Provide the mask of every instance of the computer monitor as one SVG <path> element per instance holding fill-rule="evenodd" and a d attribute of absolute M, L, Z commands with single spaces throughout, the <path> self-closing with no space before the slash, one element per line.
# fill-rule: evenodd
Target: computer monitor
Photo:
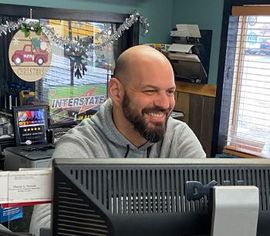
<path fill-rule="evenodd" d="M 15 140 L 17 146 L 29 145 L 42 144 L 47 144 L 47 136 L 46 132 L 48 129 L 48 106 L 44 105 L 31 105 L 27 106 L 21 106 L 13 107 L 14 130 Z"/>
<path fill-rule="evenodd" d="M 193 202 L 187 199 L 186 181 L 198 181 L 205 185 L 214 180 L 220 185 L 250 185 L 259 187 L 259 214 L 257 232 L 257 236 L 268 236 L 270 231 L 270 160 L 264 159 L 221 159 L 217 158 L 199 159 L 120 159 L 116 158 L 98 159 L 55 159 L 53 165 L 54 186 L 52 223 L 53 235 L 67 235 L 71 232 L 75 235 L 101 235 L 130 236 L 153 235 L 157 236 L 192 235 L 210 235 L 211 223 L 211 199 L 204 197 Z"/>
<path fill-rule="evenodd" d="M 0 235 L 3 236 L 32 236 L 29 234 L 25 233 L 13 232 L 11 231 L 3 225 L 1 223 L 0 225 Z"/>
<path fill-rule="evenodd" d="M 3 236 L 33 236 L 31 234 L 23 233 L 16 232 L 6 231 L 0 229 L 0 235 Z"/>

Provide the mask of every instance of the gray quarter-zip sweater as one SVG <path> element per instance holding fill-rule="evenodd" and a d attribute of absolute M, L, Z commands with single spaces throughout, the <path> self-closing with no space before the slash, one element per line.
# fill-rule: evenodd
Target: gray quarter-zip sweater
<path fill-rule="evenodd" d="M 200 143 L 190 128 L 183 122 L 170 118 L 168 119 L 167 128 L 164 139 L 156 143 L 147 142 L 147 143 L 138 148 L 128 141 L 116 128 L 112 119 L 112 103 L 109 98 L 100 108 L 99 112 L 98 112 L 90 118 L 82 121 L 79 125 L 72 129 L 57 142 L 56 149 L 52 158 L 137 158 L 204 158 L 205 154 Z M 35 206 L 30 225 L 30 232 L 37 236 L 39 236 L 40 228 L 49 228 L 51 219 L 51 204 L 44 204 Z"/>
<path fill-rule="evenodd" d="M 125 157 L 130 158 L 202 158 L 206 156 L 197 138 L 190 128 L 183 122 L 169 117 L 167 124 L 167 128 L 165 134 L 164 139 L 156 143 L 148 142 L 139 147 L 135 146 L 126 139 L 117 129 L 112 119 L 112 102 L 109 98 L 100 108 L 99 112 L 98 112 L 90 118 L 84 120 L 76 127 L 63 136 L 57 144 L 53 157 L 58 158 L 123 158 Z"/>

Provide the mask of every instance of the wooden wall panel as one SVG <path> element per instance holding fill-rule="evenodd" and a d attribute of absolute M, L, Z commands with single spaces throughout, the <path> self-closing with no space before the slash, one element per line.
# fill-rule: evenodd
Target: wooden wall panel
<path fill-rule="evenodd" d="M 196 95 L 192 95 L 191 93 L 190 97 L 189 120 L 188 124 L 190 127 L 194 132 L 200 141 L 201 133 L 201 125 L 203 109 L 203 96 Z"/>
<path fill-rule="evenodd" d="M 211 156 L 212 144 L 212 137 L 214 118 L 215 98 L 209 97 L 203 97 L 203 110 L 201 116 L 201 128 L 200 139 L 201 143 L 204 148 L 207 155 L 209 157 Z"/>
<path fill-rule="evenodd" d="M 181 82 L 182 83 L 176 82 L 177 86 L 175 98 L 176 102 L 175 110 L 184 112 L 184 117 L 182 120 L 188 124 L 198 138 L 202 145 L 207 157 L 211 157 L 212 141 L 212 136 L 214 117 L 215 99 L 216 89 L 214 85 L 200 85 Z"/>
<path fill-rule="evenodd" d="M 183 112 L 184 116 L 181 120 L 187 123 L 188 123 L 189 119 L 189 113 L 190 95 L 186 93 L 176 92 L 175 100 L 176 100 L 175 110 Z"/>
<path fill-rule="evenodd" d="M 194 132 L 200 141 L 208 157 L 212 156 L 211 155 L 211 150 L 213 125 L 214 115 L 215 98 L 211 97 L 196 95 L 190 94 L 189 115 L 189 119 L 188 124 L 190 127 Z"/>

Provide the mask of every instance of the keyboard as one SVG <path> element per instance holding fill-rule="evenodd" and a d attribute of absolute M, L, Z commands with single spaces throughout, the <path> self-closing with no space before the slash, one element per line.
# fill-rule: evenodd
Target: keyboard
<path fill-rule="evenodd" d="M 53 149 L 56 147 L 52 144 L 46 144 L 48 145 L 33 146 L 26 146 L 21 149 L 24 151 L 30 152 L 35 151 L 46 151 L 52 149 Z"/>

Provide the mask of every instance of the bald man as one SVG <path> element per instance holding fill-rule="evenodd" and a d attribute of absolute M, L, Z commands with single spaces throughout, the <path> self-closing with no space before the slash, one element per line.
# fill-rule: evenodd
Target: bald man
<path fill-rule="evenodd" d="M 183 122 L 174 119 L 170 116 L 175 104 L 174 96 L 175 88 L 174 75 L 172 67 L 169 61 L 163 54 L 151 47 L 141 45 L 132 47 L 121 54 L 116 63 L 114 75 L 109 82 L 108 90 L 110 98 L 101 106 L 99 111 L 90 118 L 82 121 L 79 125 L 72 129 L 66 134 L 57 143 L 53 158 L 204 158 L 205 154 L 198 140 L 190 128 Z M 39 227 L 50 227 L 50 204 L 44 206 L 40 205 L 35 208 L 30 227 L 30 232 L 39 235 Z"/>
<path fill-rule="evenodd" d="M 169 117 L 175 105 L 174 95 L 175 89 L 174 73 L 171 65 L 167 58 L 160 52 L 149 46 L 139 45 L 130 48 L 121 54 L 117 60 L 114 75 L 109 82 L 108 90 L 109 98 L 100 108 L 99 112 L 90 118 L 83 121 L 76 127 L 71 130 L 65 135 L 61 139 L 57 144 L 53 157 L 70 158 L 117 158 L 121 157 L 128 158 L 204 158 L 205 154 L 198 140 L 192 131 L 185 123 Z"/>
<path fill-rule="evenodd" d="M 110 97 L 100 108 L 99 112 L 90 118 L 83 121 L 76 127 L 66 134 L 61 139 L 57 144 L 53 157 L 70 158 L 170 158 L 204 158 L 205 154 L 198 140 L 192 131 L 185 123 L 169 117 L 175 105 L 174 95 L 175 89 L 174 73 L 171 65 L 167 58 L 160 52 L 149 46 L 139 45 L 130 48 L 121 54 L 116 63 L 114 75 L 109 82 L 108 91 Z"/>

